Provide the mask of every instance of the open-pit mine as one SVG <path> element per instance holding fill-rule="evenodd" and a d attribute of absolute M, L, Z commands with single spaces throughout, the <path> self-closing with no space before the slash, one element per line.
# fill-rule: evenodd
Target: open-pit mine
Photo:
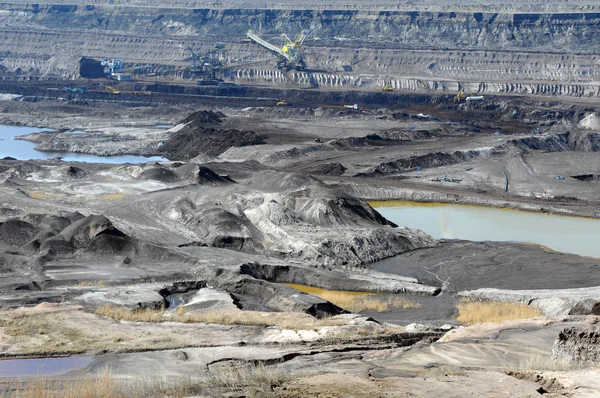
<path fill-rule="evenodd" d="M 9 0 L 0 3 L 0 397 L 465 397 L 599 397 L 600 389 L 600 4 L 582 0 L 432 0 L 392 1 L 336 0 L 302 3 L 289 1 L 119 0 Z"/>

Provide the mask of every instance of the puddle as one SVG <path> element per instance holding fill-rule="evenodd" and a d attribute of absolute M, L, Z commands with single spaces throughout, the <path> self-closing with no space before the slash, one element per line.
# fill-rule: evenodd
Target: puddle
<path fill-rule="evenodd" d="M 181 306 L 185 304 L 187 301 L 187 299 L 183 294 L 179 293 L 178 294 L 174 294 L 167 297 L 166 298 L 166 299 L 168 303 L 167 309 L 172 310 L 176 309 Z"/>
<path fill-rule="evenodd" d="M 0 377 L 22 377 L 44 375 L 48 376 L 61 375 L 73 371 L 83 369 L 93 362 L 96 358 L 89 356 L 73 356 L 75 357 L 53 358 L 25 359 L 16 359 L 0 360 Z"/>
<path fill-rule="evenodd" d="M 386 218 L 398 225 L 422 230 L 436 239 L 457 239 L 475 241 L 505 241 L 538 244 L 557 251 L 595 257 L 600 257 L 600 247 L 597 243 L 600 239 L 600 220 L 532 212 L 476 206 L 439 203 L 396 202 L 396 206 L 388 207 L 383 203 L 373 202 L 373 207 Z"/>
<path fill-rule="evenodd" d="M 21 160 L 51 159 L 57 157 L 61 157 L 63 161 L 72 161 L 96 163 L 140 163 L 168 161 L 168 159 L 158 156 L 148 157 L 132 155 L 110 156 L 100 156 L 87 154 L 56 152 L 42 152 L 34 149 L 38 144 L 32 142 L 14 139 L 14 137 L 39 132 L 49 132 L 50 130 L 46 129 L 17 126 L 0 125 L 0 159 L 6 157 L 10 157 Z M 68 134 L 87 134 L 86 132 L 80 131 L 73 131 Z"/>

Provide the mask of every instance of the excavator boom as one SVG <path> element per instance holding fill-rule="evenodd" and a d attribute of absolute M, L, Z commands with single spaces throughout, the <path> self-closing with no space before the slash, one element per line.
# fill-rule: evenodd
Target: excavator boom
<path fill-rule="evenodd" d="M 251 30 L 247 32 L 247 37 L 262 46 L 284 57 L 289 60 L 291 60 L 288 53 L 283 50 L 284 49 L 277 46 L 276 46 L 261 38 L 257 35 L 254 33 L 255 32 Z"/>
<path fill-rule="evenodd" d="M 283 34 L 284 42 L 281 47 L 274 45 L 263 39 L 250 29 L 247 33 L 247 37 L 251 40 L 271 51 L 274 52 L 280 56 L 277 66 L 280 69 L 291 70 L 289 69 L 303 70 L 307 66 L 299 50 L 301 45 L 304 40 L 304 35 L 298 38 L 295 42 L 291 41 L 287 35 Z"/>

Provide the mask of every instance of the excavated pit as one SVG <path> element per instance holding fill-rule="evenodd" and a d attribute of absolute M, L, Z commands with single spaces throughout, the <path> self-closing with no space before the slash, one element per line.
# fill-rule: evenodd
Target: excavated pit
<path fill-rule="evenodd" d="M 107 4 L 84 4 L 74 0 L 62 4 L 8 2 L 2 3 L 0 20 L 5 38 L 0 50 L 5 55 L 1 64 L 8 78 L 17 79 L 27 76 L 34 79 L 96 77 L 100 74 L 97 60 L 122 57 L 140 66 L 150 65 L 153 70 L 171 80 L 189 76 L 190 65 L 188 47 L 201 54 L 213 49 L 215 43 L 225 44 L 224 58 L 229 67 L 219 75 L 227 82 L 242 84 L 329 88 L 381 89 L 386 84 L 398 90 L 441 92 L 504 93 L 583 97 L 594 97 L 600 94 L 594 82 L 600 71 L 593 58 L 598 46 L 599 15 L 594 6 L 578 7 L 567 4 L 503 4 L 498 11 L 490 11 L 490 4 L 457 5 L 416 3 L 413 10 L 396 4 L 379 9 L 377 4 L 339 4 L 330 11 L 320 4 L 307 4 L 299 11 L 294 3 L 268 4 L 266 12 L 244 2 L 229 3 L 226 8 L 210 9 L 215 5 L 199 2 L 170 4 L 169 9 L 156 2 L 123 6 Z M 278 43 L 281 33 L 292 34 L 306 29 L 310 30 L 304 51 L 309 71 L 285 73 L 275 69 L 276 58 L 265 49 L 244 41 L 248 28 L 256 30 L 264 38 Z M 58 56 L 54 48 L 62 49 Z"/>

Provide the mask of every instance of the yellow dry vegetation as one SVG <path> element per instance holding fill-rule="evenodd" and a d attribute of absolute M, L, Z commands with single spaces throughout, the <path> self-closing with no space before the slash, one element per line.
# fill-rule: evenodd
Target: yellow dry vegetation
<path fill-rule="evenodd" d="M 401 297 L 380 297 L 377 293 L 369 292 L 340 291 L 332 290 L 327 290 L 310 286 L 295 284 L 286 284 L 286 285 L 303 292 L 319 297 L 332 303 L 344 309 L 354 312 L 368 311 L 383 312 L 387 312 L 390 308 L 407 309 L 414 309 L 422 307 L 420 303 L 414 302 Z"/>
<path fill-rule="evenodd" d="M 56 198 L 56 195 L 47 192 L 37 191 L 33 191 L 28 193 L 31 198 L 38 199 L 52 199 Z"/>
<path fill-rule="evenodd" d="M 171 377 L 169 381 L 158 380 L 150 378 L 126 381 L 116 378 L 107 370 L 95 377 L 70 380 L 62 380 L 46 377 L 36 377 L 21 381 L 9 381 L 3 385 L 11 392 L 1 396 L 9 398 L 114 398 L 129 397 L 133 398 L 160 397 L 182 398 L 196 395 L 207 396 L 220 396 L 219 392 L 225 393 L 250 387 L 274 386 L 291 379 L 290 372 L 283 372 L 275 367 L 267 367 L 261 364 L 244 364 L 239 366 L 227 367 L 219 367 L 213 370 L 206 377 Z M 295 377 L 307 376 L 315 371 L 300 371 Z"/>
<path fill-rule="evenodd" d="M 534 318 L 543 315 L 538 309 L 524 304 L 517 303 L 490 301 L 476 301 L 464 300 L 458 304 L 457 307 L 459 313 L 457 320 L 465 325 L 470 325 L 482 323 L 500 322 L 509 320 L 513 320 Z"/>
<path fill-rule="evenodd" d="M 175 311 L 166 311 L 162 309 L 154 309 L 150 308 L 131 310 L 124 307 L 104 305 L 96 309 L 96 314 L 123 321 L 140 322 L 166 322 L 199 323 L 226 325 L 259 326 L 275 326 L 283 329 L 308 330 L 323 326 L 344 325 L 343 321 L 334 319 L 317 319 L 307 314 L 299 312 L 276 313 L 255 311 L 196 312 L 188 312 L 184 307 L 180 307 Z"/>
<path fill-rule="evenodd" d="M 74 380 L 65 382 L 42 377 L 33 378 L 23 382 L 16 382 L 9 387 L 13 390 L 7 397 L 14 398 L 119 398 L 125 396 L 136 398 L 145 396 L 129 389 L 125 390 L 107 371 L 103 374 L 91 379 Z"/>
<path fill-rule="evenodd" d="M 102 280 L 97 280 L 93 281 L 89 280 L 91 281 L 83 281 L 79 282 L 79 286 L 87 287 L 96 286 L 105 286 L 105 282 Z"/>
<path fill-rule="evenodd" d="M 420 202 L 401 200 L 372 200 L 367 202 L 370 206 L 374 208 L 391 207 L 436 207 L 440 206 L 447 205 L 447 203 L 437 202 Z"/>
<path fill-rule="evenodd" d="M 114 200 L 118 200 L 123 199 L 131 195 L 124 193 L 106 193 L 108 194 L 103 194 L 99 196 L 102 198 L 100 199 L 109 201 Z"/>

